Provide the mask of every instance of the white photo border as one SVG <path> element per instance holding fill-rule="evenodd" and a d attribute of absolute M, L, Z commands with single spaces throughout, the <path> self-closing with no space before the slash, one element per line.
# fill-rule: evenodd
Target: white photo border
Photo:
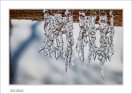
<path fill-rule="evenodd" d="M 104 1 L 1 1 L 1 23 L 1 49 L 1 87 L 1 93 L 15 94 L 22 93 L 31 93 L 29 94 L 37 93 L 41 93 L 45 94 L 50 93 L 102 93 L 121 93 L 131 93 L 131 78 L 132 80 L 131 71 L 132 66 L 131 57 L 131 32 L 132 30 L 131 25 L 132 27 L 131 18 L 132 17 L 131 10 L 132 12 L 131 5 L 131 1 L 106 1 L 102 0 Z M 9 10 L 12 9 L 48 9 L 46 8 L 53 9 L 83 9 L 109 9 L 123 9 L 123 55 L 123 85 L 10 85 L 9 82 Z M 11 92 L 13 89 L 17 91 L 17 89 L 20 90 L 25 90 L 22 92 Z"/>

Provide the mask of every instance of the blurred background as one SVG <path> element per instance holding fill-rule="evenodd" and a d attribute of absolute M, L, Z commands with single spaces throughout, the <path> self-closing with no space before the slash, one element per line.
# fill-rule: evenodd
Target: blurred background
<path fill-rule="evenodd" d="M 106 84 L 119 85 L 123 84 L 123 37 L 122 16 L 122 10 L 113 10 L 113 11 L 115 18 L 115 25 L 114 30 L 115 28 L 114 43 L 114 54 L 112 57 L 111 62 L 106 62 L 104 66 L 104 71 L 105 79 L 103 80 L 101 76 L 100 69 L 100 64 L 98 60 L 92 61 L 91 63 L 87 64 L 80 62 L 80 61 L 77 56 L 77 53 L 75 49 L 75 44 L 73 47 L 73 52 L 72 61 L 73 65 L 69 70 L 68 68 L 68 72 L 65 72 L 65 63 L 63 58 L 59 58 L 57 61 L 53 56 L 50 59 L 47 55 L 46 57 L 43 52 L 38 53 L 38 52 L 43 45 L 43 24 L 44 26 L 42 10 L 10 10 L 10 63 L 10 84 L 18 84 L 29 85 L 34 84 L 32 85 L 37 85 L 60 84 L 65 84 L 63 85 L 70 84 L 78 84 L 95 85 L 102 84 L 100 85 Z M 74 19 L 74 24 L 73 35 L 75 43 L 76 44 L 77 39 L 79 32 L 79 27 L 78 20 Z M 84 63 L 88 61 L 87 57 L 88 55 L 88 47 L 85 47 L 85 59 Z M 76 11 L 73 11 L 73 16 L 74 18 L 78 18 L 78 14 L 75 12 L 78 10 L 74 10 Z M 100 36 L 99 32 L 97 32 L 96 37 L 97 35 L 97 40 L 96 42 L 98 45 Z M 109 10 L 105 10 L 106 12 Z M 64 43 L 65 45 L 65 40 Z"/>

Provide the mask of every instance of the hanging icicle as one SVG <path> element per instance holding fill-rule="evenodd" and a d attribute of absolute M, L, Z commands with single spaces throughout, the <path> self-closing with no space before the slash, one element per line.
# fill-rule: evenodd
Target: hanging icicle
<path fill-rule="evenodd" d="M 96 39 L 96 29 L 95 25 L 96 21 L 96 15 L 94 14 L 95 15 L 91 15 L 87 17 L 87 27 L 88 35 L 88 39 L 89 43 L 88 41 L 89 50 L 88 59 L 88 63 L 90 63 L 93 56 L 94 61 L 96 59 L 97 51 L 97 47 L 95 43 Z"/>
<path fill-rule="evenodd" d="M 54 13 L 55 23 L 55 33 L 54 31 L 55 38 L 54 42 L 55 54 L 55 58 L 58 59 L 63 53 L 63 40 L 62 36 L 63 32 L 62 34 L 63 20 L 62 15 L 60 13 L 56 14 L 58 13 Z"/>
<path fill-rule="evenodd" d="M 66 24 L 65 22 L 67 31 L 66 34 L 66 43 L 67 45 L 65 53 L 65 62 L 66 72 L 67 70 L 68 65 L 70 67 L 71 66 L 72 54 L 73 53 L 72 50 L 72 46 L 74 45 L 73 32 L 73 19 L 71 14 L 72 13 L 68 11 L 70 10 L 66 10 L 65 15 L 66 22 L 65 20 Z"/>
<path fill-rule="evenodd" d="M 84 48 L 86 45 L 88 41 L 87 38 L 86 26 L 86 22 L 85 13 L 82 11 L 80 11 L 79 14 L 79 24 L 80 30 L 79 35 L 77 39 L 76 49 L 78 53 L 78 55 L 82 62 L 84 62 Z"/>
<path fill-rule="evenodd" d="M 100 15 L 99 18 L 99 28 L 101 37 L 100 38 L 100 46 L 98 50 L 98 58 L 100 61 L 101 67 L 101 71 L 102 77 L 104 80 L 104 68 L 103 67 L 105 62 L 107 62 L 107 58 L 110 62 L 111 57 L 114 53 L 113 47 L 113 43 L 114 29 L 113 24 L 114 18 L 113 20 L 114 16 L 112 14 L 111 10 L 110 12 L 110 19 L 111 23 L 109 26 L 107 23 L 107 17 L 106 12 L 104 15 Z"/>

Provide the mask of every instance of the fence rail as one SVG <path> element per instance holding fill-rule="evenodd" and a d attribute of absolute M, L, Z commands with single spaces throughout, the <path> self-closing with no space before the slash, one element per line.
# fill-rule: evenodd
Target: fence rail
<path fill-rule="evenodd" d="M 11 9 L 10 12 L 10 19 L 23 19 L 36 20 L 40 20 L 40 21 L 44 19 L 43 12 L 43 11 L 41 8 L 40 10 L 34 9 Z M 107 10 L 109 9 L 100 9 L 102 10 L 97 9 L 93 9 L 91 13 L 91 9 L 80 9 L 84 11 L 87 16 L 91 14 L 92 12 L 96 12 L 97 17 L 96 22 L 97 24 L 98 22 L 100 12 L 102 12 L 102 11 L 106 13 L 108 18 L 109 16 L 109 11 L 111 11 L 109 10 L 113 11 L 113 14 L 115 18 L 114 21 L 114 25 L 117 26 L 122 26 L 123 24 L 123 10 L 121 9 L 113 9 L 111 10 L 112 9 Z M 74 22 L 78 22 L 79 14 L 79 9 L 74 9 L 72 10 L 73 18 Z M 60 12 L 61 10 L 60 14 L 61 12 L 62 16 L 64 16 L 65 10 L 66 9 L 61 9 Z M 54 12 L 52 11 L 57 11 L 52 9 L 50 9 L 49 12 L 51 14 Z M 109 24 L 109 21 L 108 22 Z"/>

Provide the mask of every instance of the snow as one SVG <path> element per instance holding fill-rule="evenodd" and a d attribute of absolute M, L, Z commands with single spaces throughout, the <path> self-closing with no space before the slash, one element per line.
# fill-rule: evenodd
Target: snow
<path fill-rule="evenodd" d="M 21 50 L 19 54 L 21 55 L 17 58 L 16 83 L 14 84 L 25 84 L 23 85 L 30 84 L 96 84 L 122 84 L 123 82 L 123 27 L 114 27 L 115 29 L 114 42 L 114 48 L 115 52 L 113 56 L 112 57 L 111 62 L 106 62 L 104 66 L 104 71 L 105 79 L 103 80 L 101 76 L 100 69 L 100 65 L 98 60 L 94 61 L 92 59 L 92 63 L 86 64 L 80 61 L 77 56 L 77 53 L 75 49 L 75 45 L 73 46 L 73 51 L 72 62 L 74 66 L 72 66 L 69 70 L 68 68 L 68 72 L 65 72 L 65 65 L 64 60 L 62 57 L 57 60 L 56 60 L 53 55 L 51 59 L 47 56 L 45 56 L 43 52 L 38 53 L 38 52 L 43 45 L 43 21 L 20 20 L 15 20 L 15 19 L 11 21 L 13 26 L 11 36 L 10 38 L 11 42 L 11 46 L 10 44 L 11 50 L 11 55 L 14 55 L 17 51 Z M 73 34 L 75 44 L 77 43 L 77 39 L 79 32 L 79 27 L 78 23 L 73 23 L 74 27 Z M 87 58 L 88 54 L 88 47 L 85 47 L 85 62 L 89 61 L 88 60 Z M 96 44 L 99 45 L 99 36 L 100 38 L 99 32 L 96 33 L 97 39 Z M 25 49 L 19 49 L 22 45 Z M 65 40 L 65 35 L 63 35 L 63 36 Z M 67 45 L 64 45 L 65 50 L 66 46 Z M 23 43 L 27 43 L 26 45 Z M 32 26 L 34 25 L 35 27 Z M 64 43 L 65 44 L 66 40 Z"/>

